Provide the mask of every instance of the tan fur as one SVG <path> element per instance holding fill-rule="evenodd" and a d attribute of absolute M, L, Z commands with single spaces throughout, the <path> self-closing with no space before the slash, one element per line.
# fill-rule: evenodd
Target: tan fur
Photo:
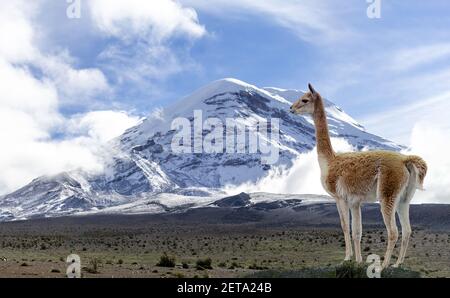
<path fill-rule="evenodd" d="M 336 199 L 346 243 L 346 255 L 345 260 L 350 260 L 352 253 L 349 226 L 349 208 L 352 215 L 352 232 L 357 262 L 362 262 L 360 247 L 361 235 L 361 213 L 360 206 L 362 202 L 379 200 L 384 221 L 388 231 L 388 246 L 382 267 L 388 266 L 398 236 L 398 232 L 395 220 L 395 214 L 397 210 L 402 226 L 402 245 L 396 267 L 403 262 L 411 230 L 409 222 L 409 203 L 416 188 L 422 188 L 427 169 L 427 165 L 423 159 L 417 156 L 409 156 L 389 151 L 377 151 L 342 153 L 335 153 L 331 144 L 323 101 L 320 95 L 309 85 L 310 91 L 292 105 L 291 112 L 298 114 L 312 114 L 316 130 L 317 149 L 321 173 L 322 184 L 327 192 Z"/>
<path fill-rule="evenodd" d="M 415 166 L 418 172 L 418 177 L 419 181 L 418 182 L 421 188 L 423 189 L 423 184 L 427 171 L 427 165 L 425 161 L 420 157 L 419 156 L 411 155 L 412 156 L 407 156 L 405 160 L 405 165 L 406 163 L 407 167 L 411 166 Z"/>

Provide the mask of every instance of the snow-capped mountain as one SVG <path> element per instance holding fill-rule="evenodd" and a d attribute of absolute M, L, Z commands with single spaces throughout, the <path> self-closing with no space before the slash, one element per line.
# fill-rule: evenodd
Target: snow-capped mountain
<path fill-rule="evenodd" d="M 267 175 L 268 171 L 275 167 L 289 169 L 298 156 L 313 149 L 315 145 L 314 127 L 310 118 L 289 113 L 289 106 L 302 95 L 303 91 L 282 89 L 272 87 L 260 88 L 235 79 L 224 79 L 211 83 L 156 114 L 150 116 L 115 140 L 111 141 L 109 158 L 105 165 L 104 173 L 90 174 L 80 171 L 64 173 L 51 177 L 40 177 L 15 192 L 0 198 L 0 219 L 17 219 L 41 216 L 54 216 L 106 210 L 121 210 L 120 206 L 141 208 L 146 204 L 158 205 L 162 196 L 167 200 L 167 194 L 175 198 L 172 203 L 196 205 L 211 202 L 224 194 L 219 190 L 226 185 L 237 185 L 248 182 L 255 182 Z M 194 126 L 195 122 L 194 111 L 201 111 L 202 121 L 213 118 L 225 124 L 229 118 L 247 127 L 248 136 L 253 135 L 259 139 L 266 140 L 279 154 L 276 162 L 270 164 L 263 162 L 263 153 L 238 153 L 223 152 L 207 153 L 203 151 L 188 153 L 175 153 L 172 147 L 172 141 L 179 132 L 173 126 L 173 120 L 181 117 Z M 325 100 L 331 136 L 343 138 L 359 150 L 364 148 L 373 149 L 400 150 L 402 147 L 382 138 L 366 132 L 364 128 L 332 102 Z M 264 120 L 269 122 L 269 133 L 272 128 L 271 119 L 279 119 L 279 140 L 270 139 L 268 135 L 258 129 L 257 124 Z M 194 148 L 198 137 L 203 138 L 212 132 L 212 126 L 200 129 L 200 135 L 193 133 L 189 141 Z M 247 140 L 243 145 L 248 152 L 250 144 Z M 225 138 L 228 128 L 222 127 Z M 160 212 L 165 208 L 154 208 Z"/>

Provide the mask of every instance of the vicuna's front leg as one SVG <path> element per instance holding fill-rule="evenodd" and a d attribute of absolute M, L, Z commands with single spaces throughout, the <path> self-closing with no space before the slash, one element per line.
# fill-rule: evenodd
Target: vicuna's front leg
<path fill-rule="evenodd" d="M 352 225 L 352 236 L 354 244 L 354 248 L 356 260 L 356 262 L 360 263 L 362 262 L 361 247 L 362 230 L 361 213 L 361 207 L 359 203 L 357 203 L 351 207 Z"/>
<path fill-rule="evenodd" d="M 338 199 L 340 198 L 336 199 L 337 208 L 340 216 L 341 226 L 344 234 L 345 244 L 345 261 L 351 260 L 353 254 L 352 249 L 352 247 L 350 235 L 349 212 L 349 208 L 347 202 L 343 199 Z"/>

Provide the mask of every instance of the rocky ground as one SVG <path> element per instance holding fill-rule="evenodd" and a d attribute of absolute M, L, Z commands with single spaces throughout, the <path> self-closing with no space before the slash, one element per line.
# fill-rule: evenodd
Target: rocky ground
<path fill-rule="evenodd" d="M 202 210 L 194 210 L 187 213 L 166 215 L 100 216 L 42 219 L 0 224 L 0 277 L 64 277 L 66 273 L 66 257 L 73 252 L 81 257 L 83 277 L 228 277 L 257 276 L 289 276 L 289 274 L 265 274 L 269 272 L 294 272 L 308 268 L 325 268 L 335 266 L 342 261 L 344 254 L 343 236 L 336 221 L 302 223 L 302 221 L 289 220 L 290 216 L 283 213 L 265 210 L 256 212 L 244 209 L 209 208 Z M 414 229 L 404 267 L 420 273 L 421 277 L 450 277 L 450 231 L 414 223 L 415 214 L 413 221 Z M 386 232 L 382 226 L 365 221 L 362 245 L 364 258 L 373 253 L 383 256 L 386 245 Z M 303 218 L 309 218 L 301 210 L 284 212 L 294 212 Z M 398 254 L 399 242 L 394 255 Z M 371 211 L 365 210 L 363 217 Z M 158 266 L 162 257 L 164 262 Z M 207 259 L 211 259 L 210 267 Z M 307 212 L 311 215 L 312 209 Z"/>

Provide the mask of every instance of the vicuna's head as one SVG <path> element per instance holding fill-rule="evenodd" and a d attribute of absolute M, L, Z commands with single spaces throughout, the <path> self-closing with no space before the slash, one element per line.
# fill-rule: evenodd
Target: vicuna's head
<path fill-rule="evenodd" d="M 306 93 L 299 99 L 290 107 L 290 112 L 296 114 L 303 114 L 303 115 L 307 114 L 312 115 L 314 112 L 315 106 L 315 102 L 316 100 L 320 100 L 320 94 L 315 90 L 311 84 L 308 84 L 309 92 Z"/>

